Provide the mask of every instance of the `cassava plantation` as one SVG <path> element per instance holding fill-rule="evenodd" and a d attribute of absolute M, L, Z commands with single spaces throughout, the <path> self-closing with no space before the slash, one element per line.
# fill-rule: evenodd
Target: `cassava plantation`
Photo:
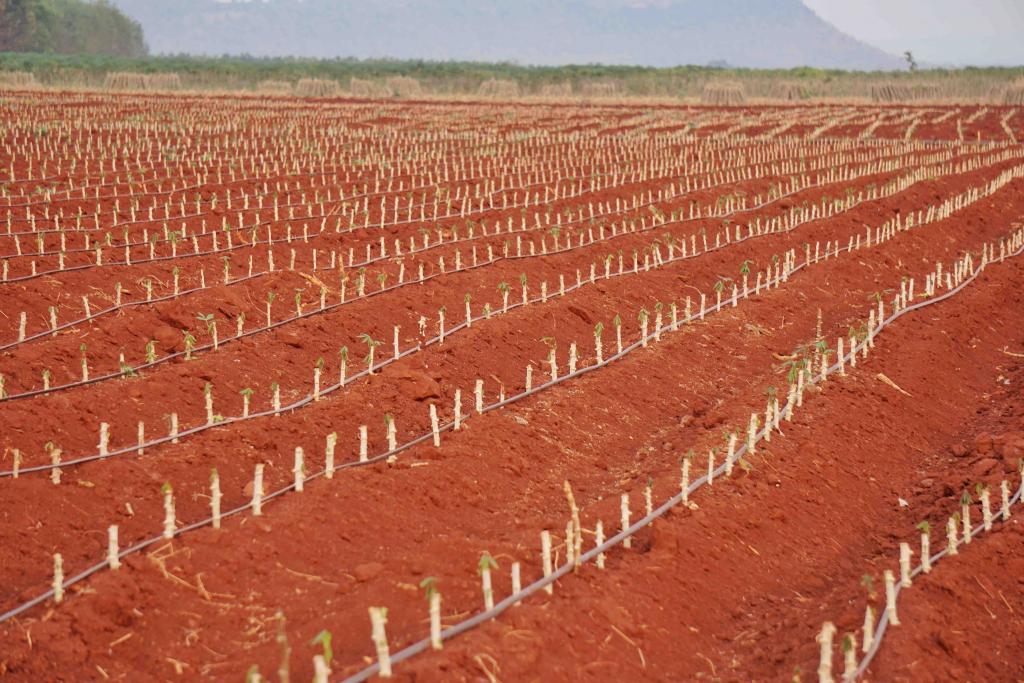
<path fill-rule="evenodd" d="M 909 102 L 896 90 L 859 103 L 751 103 L 741 83 L 708 84 L 700 104 L 571 99 L 569 87 L 524 101 L 514 80 L 490 79 L 470 98 L 423 97 L 417 81 L 268 80 L 261 94 L 183 91 L 177 74 L 113 72 L 96 89 L 43 88 L 28 73 L 0 83 L 0 678 L 18 681 L 584 681 L 1011 681 L 1024 677 L 1024 538 L 1021 467 L 1024 449 L 1024 115 L 1019 105 Z"/>

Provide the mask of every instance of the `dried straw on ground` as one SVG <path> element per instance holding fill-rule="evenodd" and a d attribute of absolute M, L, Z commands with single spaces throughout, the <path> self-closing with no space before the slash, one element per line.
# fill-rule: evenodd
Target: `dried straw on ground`
<path fill-rule="evenodd" d="M 326 79 L 312 78 L 301 78 L 295 86 L 295 94 L 300 97 L 304 97 L 319 98 L 336 96 L 339 91 L 339 87 L 336 81 Z"/>
<path fill-rule="evenodd" d="M 746 100 L 743 86 L 739 83 L 731 82 L 720 82 L 716 83 L 709 83 L 704 86 L 701 97 L 702 103 L 720 106 L 735 106 L 742 105 Z"/>
<path fill-rule="evenodd" d="M 165 73 L 147 74 L 132 72 L 113 72 L 106 75 L 104 86 L 107 90 L 152 92 L 178 90 L 182 89 L 182 81 L 180 75 L 176 73 Z"/>

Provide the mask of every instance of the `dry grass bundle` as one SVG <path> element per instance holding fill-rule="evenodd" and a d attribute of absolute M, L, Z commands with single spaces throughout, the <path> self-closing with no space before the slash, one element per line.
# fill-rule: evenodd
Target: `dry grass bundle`
<path fill-rule="evenodd" d="M 296 85 L 294 91 L 297 96 L 314 98 L 331 97 L 338 94 L 339 88 L 337 82 L 329 79 L 309 78 L 301 78 Z"/>
<path fill-rule="evenodd" d="M 1007 87 L 1002 94 L 1002 100 L 1003 104 L 1014 105 L 1024 105 L 1024 78 L 1015 81 Z"/>
<path fill-rule="evenodd" d="M 788 81 L 773 81 L 769 89 L 769 97 L 772 99 L 791 101 L 803 100 L 808 99 L 811 95 L 809 88 L 805 85 L 798 82 Z"/>
<path fill-rule="evenodd" d="M 293 90 L 293 85 L 290 81 L 276 80 L 263 80 L 258 83 L 255 90 L 260 93 L 266 94 L 287 95 L 292 94 Z"/>
<path fill-rule="evenodd" d="M 394 96 L 407 98 L 414 97 L 421 97 L 423 93 L 422 87 L 417 79 L 406 76 L 393 76 L 386 79 L 385 86 Z"/>
<path fill-rule="evenodd" d="M 581 84 L 580 90 L 582 95 L 588 97 L 614 97 L 619 95 L 619 88 L 617 84 L 613 82 L 603 81 L 586 81 Z"/>
<path fill-rule="evenodd" d="M 516 81 L 505 79 L 497 79 L 491 78 L 480 84 L 478 91 L 478 95 L 490 97 L 507 98 L 519 97 L 520 93 L 519 85 Z"/>
<path fill-rule="evenodd" d="M 29 88 L 38 86 L 38 83 L 32 73 L 21 71 L 11 71 L 9 72 L 0 72 L 0 88 L 19 89 Z"/>
<path fill-rule="evenodd" d="M 572 96 L 573 92 L 572 84 L 568 82 L 561 82 L 542 85 L 537 93 L 543 97 L 568 97 Z"/>
<path fill-rule="evenodd" d="M 181 76 L 176 73 L 145 74 L 132 72 L 113 72 L 106 75 L 104 83 L 104 87 L 109 90 L 154 92 L 158 91 L 179 90 L 182 86 Z"/>
<path fill-rule="evenodd" d="M 870 92 L 873 101 L 883 103 L 890 103 L 909 102 L 919 100 L 933 100 L 939 98 L 939 90 L 937 85 L 921 83 L 882 83 L 880 84 L 872 84 Z"/>
<path fill-rule="evenodd" d="M 737 82 L 719 82 L 715 83 L 709 83 L 704 86 L 701 97 L 702 103 L 722 106 L 735 106 L 742 105 L 745 101 L 745 92 L 742 84 Z"/>
<path fill-rule="evenodd" d="M 356 97 L 371 98 L 380 98 L 389 97 L 391 92 L 386 85 L 370 80 L 351 77 L 349 89 L 352 96 Z"/>

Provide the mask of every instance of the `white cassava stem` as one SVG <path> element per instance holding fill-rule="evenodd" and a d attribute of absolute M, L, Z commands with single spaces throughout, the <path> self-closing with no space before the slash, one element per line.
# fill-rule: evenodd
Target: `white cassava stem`
<path fill-rule="evenodd" d="M 574 559 L 574 567 L 577 571 L 581 564 L 581 560 L 583 552 L 582 547 L 582 528 L 579 508 L 576 502 L 570 483 L 566 479 L 563 483 L 563 489 L 566 495 L 570 510 L 571 517 L 569 529 L 570 533 L 567 537 L 567 543 L 573 548 L 570 557 Z"/>
<path fill-rule="evenodd" d="M 600 548 L 605 542 L 603 524 L 601 520 L 597 520 L 595 527 L 595 545 Z M 600 552 L 597 557 L 596 564 L 599 569 L 605 569 L 605 552 Z"/>
<path fill-rule="evenodd" d="M 752 412 L 751 415 L 748 429 L 747 444 L 747 452 L 752 455 L 756 452 L 756 443 L 758 427 L 758 416 L 756 412 Z"/>
<path fill-rule="evenodd" d="M 833 683 L 832 667 L 833 647 L 833 637 L 837 629 L 832 622 L 825 622 L 822 626 L 821 630 L 817 636 L 817 640 L 820 646 L 818 674 L 819 683 Z"/>
<path fill-rule="evenodd" d="M 317 655 L 313 656 L 314 670 L 313 683 L 329 683 L 329 677 L 332 672 L 327 663 L 323 655 Z"/>
<path fill-rule="evenodd" d="M 253 491 L 251 503 L 254 517 L 262 515 L 263 487 L 263 476 L 264 464 L 260 463 L 255 465 L 253 484 Z"/>
<path fill-rule="evenodd" d="M 441 635 L 441 594 L 435 591 L 430 594 L 429 610 L 431 647 L 436 650 L 442 649 L 443 645 Z"/>
<path fill-rule="evenodd" d="M 552 572 L 552 560 L 551 551 L 552 549 L 550 531 L 544 529 L 541 533 L 542 555 L 542 568 L 544 577 L 549 577 Z M 553 594 L 553 584 L 549 583 L 543 587 L 548 594 Z"/>
<path fill-rule="evenodd" d="M 796 407 L 802 408 L 804 388 L 804 370 L 802 369 L 797 373 L 796 396 Z"/>
<path fill-rule="evenodd" d="M 54 564 L 53 580 L 52 584 L 54 596 L 54 601 L 59 604 L 63 601 L 64 591 L 64 582 L 63 561 L 61 553 L 57 553 L 53 554 Z"/>
<path fill-rule="evenodd" d="M 874 615 L 872 607 L 870 605 L 866 606 L 863 628 L 863 641 L 861 649 L 863 653 L 869 652 L 872 646 L 874 639 Z"/>
<path fill-rule="evenodd" d="M 896 626 L 901 625 L 897 616 L 895 594 L 895 576 L 891 570 L 885 570 L 883 573 L 885 585 L 886 605 L 886 611 L 891 625 Z"/>
<path fill-rule="evenodd" d="M 481 584 L 484 600 L 485 610 L 490 612 L 494 607 L 494 599 L 490 568 L 485 565 L 481 569 Z"/>
<path fill-rule="evenodd" d="M 327 480 L 332 479 L 334 474 L 335 451 L 337 442 L 337 432 L 331 432 L 326 436 L 325 445 L 325 466 L 324 475 Z"/>
<path fill-rule="evenodd" d="M 958 534 L 955 520 L 952 517 L 947 520 L 947 543 L 948 555 L 958 555 Z"/>
<path fill-rule="evenodd" d="M 680 483 L 682 499 L 684 505 L 688 504 L 689 489 L 690 483 L 690 475 L 689 471 L 690 467 L 690 462 L 688 457 L 683 457 L 681 464 L 681 479 Z"/>
<path fill-rule="evenodd" d="M 109 424 L 105 422 L 100 423 L 99 442 L 98 446 L 99 450 L 99 454 L 101 457 L 105 457 L 109 455 L 108 445 L 109 447 Z"/>
<path fill-rule="evenodd" d="M 852 682 L 857 667 L 856 644 L 856 636 L 849 632 L 843 639 L 844 668 L 843 677 L 844 682 Z"/>
<path fill-rule="evenodd" d="M 454 399 L 454 431 L 459 431 L 461 428 L 461 424 L 463 419 L 462 412 L 461 389 L 456 389 Z"/>
<path fill-rule="evenodd" d="M 435 447 L 440 447 L 440 437 L 439 422 L 436 405 L 432 403 L 429 407 L 433 443 Z"/>
<path fill-rule="evenodd" d="M 930 573 L 931 569 L 930 544 L 930 534 L 923 530 L 920 536 L 920 542 L 921 564 L 923 573 Z"/>
<path fill-rule="evenodd" d="M 359 462 L 366 462 L 368 458 L 368 449 L 367 442 L 368 438 L 367 433 L 367 425 L 360 425 L 359 430 Z"/>
<path fill-rule="evenodd" d="M 733 470 L 735 459 L 735 454 L 737 443 L 737 434 L 734 432 L 730 434 L 728 442 L 728 449 L 726 461 L 726 468 L 725 472 L 727 476 L 731 476 Z"/>
<path fill-rule="evenodd" d="M 212 390 L 212 385 L 208 383 L 205 387 L 204 393 L 206 416 L 206 421 L 207 425 L 212 425 L 214 422 L 213 401 Z"/>
<path fill-rule="evenodd" d="M 211 471 L 210 486 L 210 498 L 212 527 L 218 530 L 221 526 L 221 506 L 222 494 L 220 486 L 219 474 L 215 468 Z"/>
<path fill-rule="evenodd" d="M 119 569 L 121 565 L 119 554 L 118 525 L 112 525 L 108 527 L 108 538 L 107 561 L 109 568 L 113 570 Z"/>
<path fill-rule="evenodd" d="M 173 496 L 173 489 L 169 484 L 165 484 L 163 488 L 163 504 L 165 515 L 163 529 L 163 537 L 169 539 L 173 538 L 176 528 L 176 521 L 175 508 Z"/>
<path fill-rule="evenodd" d="M 386 427 L 386 437 L 388 445 L 388 450 L 392 452 L 397 449 L 397 429 L 395 419 L 389 415 L 385 415 Z"/>
<path fill-rule="evenodd" d="M 902 541 L 899 546 L 900 583 L 902 587 L 906 588 L 912 586 L 911 570 L 912 572 L 911 557 L 913 553 L 908 543 Z"/>
<path fill-rule="evenodd" d="M 53 484 L 55 485 L 59 485 L 61 478 L 61 468 L 59 467 L 61 460 L 62 449 L 55 447 L 53 447 L 50 454 L 51 456 L 51 463 L 53 466 L 50 477 Z"/>
<path fill-rule="evenodd" d="M 390 678 L 392 674 L 390 656 L 385 627 L 387 620 L 386 615 L 387 611 L 386 608 L 374 607 L 369 607 L 369 613 L 371 620 L 372 631 L 371 636 L 375 646 L 380 670 L 380 676 L 383 678 Z"/>
<path fill-rule="evenodd" d="M 623 532 L 629 529 L 630 523 L 630 517 L 629 494 L 624 492 L 621 496 L 620 508 L 621 528 Z M 624 539 L 622 544 L 624 548 L 631 548 L 632 544 L 632 540 L 631 536 L 626 536 Z"/>
<path fill-rule="evenodd" d="M 302 447 L 296 447 L 294 454 L 294 465 L 293 469 L 294 483 L 294 487 L 297 492 L 302 492 L 304 489 L 304 482 L 305 478 L 304 473 L 304 452 Z"/>

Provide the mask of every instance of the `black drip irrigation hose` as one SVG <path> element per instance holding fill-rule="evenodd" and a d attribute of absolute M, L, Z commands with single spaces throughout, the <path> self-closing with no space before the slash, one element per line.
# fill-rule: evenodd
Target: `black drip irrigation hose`
<path fill-rule="evenodd" d="M 501 601 L 491 610 L 478 614 L 443 631 L 442 640 L 454 637 L 501 614 L 506 609 L 572 571 L 573 565 L 568 563 L 556 569 L 553 574 L 531 584 L 518 593 Z M 553 385 L 595 370 L 642 346 L 664 331 L 672 331 L 670 324 L 608 358 L 600 365 L 589 366 L 504 400 L 484 407 L 483 412 L 489 412 L 536 393 Z M 681 492 L 634 524 L 609 539 L 603 544 L 581 555 L 580 563 L 590 561 L 662 516 L 684 499 Z M 976 279 L 985 268 L 982 264 L 957 286 L 946 293 L 904 308 L 894 313 L 874 330 L 876 335 L 893 321 L 909 312 L 950 298 Z M 352 461 L 336 465 L 333 472 L 383 461 L 433 437 L 431 431 L 395 448 L 363 461 Z M 41 594 L 1 614 L 0 623 L 7 621 L 54 597 L 55 591 L 51 588 Z M 117 552 L 118 559 L 122 559 L 168 539 L 162 534 L 138 542 Z M 104 560 L 62 581 L 62 591 L 102 570 L 109 563 Z M 428 638 L 415 643 L 392 655 L 392 662 L 401 661 L 427 649 L 431 645 Z M 174 531 L 171 538 L 214 524 L 213 516 L 192 523 Z M 379 663 L 375 663 L 345 681 L 363 681 L 379 671 Z M 275 499 L 295 489 L 294 483 L 262 496 L 260 503 Z M 220 513 L 221 518 L 235 516 L 253 508 L 253 501 Z M 687 497 L 707 482 L 707 475 L 703 475 L 691 483 L 687 491 Z M 748 450 L 745 442 L 739 445 L 733 459 L 738 460 Z M 760 440 L 773 425 L 766 425 L 755 433 L 755 441 Z M 866 338 L 860 345 L 854 345 L 844 359 L 870 343 Z M 326 476 L 326 471 L 319 471 L 303 479 L 309 481 Z M 724 462 L 712 472 L 716 478 L 725 472 L 726 466 Z M 439 432 L 454 428 L 453 421 L 439 425 Z M 1024 252 L 1023 245 L 1003 258 L 1018 256 Z M 791 396 L 786 402 L 786 411 L 791 409 L 795 396 Z M 838 360 L 828 370 L 828 374 L 839 368 L 840 364 Z M 814 383 L 817 376 L 812 374 L 810 382 Z M 173 438 L 169 436 L 159 441 L 167 441 Z M 271 410 L 265 415 L 276 414 Z"/>
<path fill-rule="evenodd" d="M 188 253 L 183 253 L 179 256 L 162 256 L 149 259 L 138 259 L 130 264 L 126 262 L 112 262 L 98 266 L 94 262 L 55 270 L 40 271 L 36 273 L 6 279 L 0 284 L 30 280 L 46 275 L 90 269 L 98 267 L 106 267 L 125 266 L 167 261 L 176 261 L 180 259 L 200 257 L 220 254 L 248 247 L 254 249 L 257 243 L 243 243 L 221 249 Z M 754 207 L 737 209 L 731 212 L 714 216 L 697 217 L 675 221 L 680 223 L 694 220 L 726 218 L 736 214 L 756 210 L 801 192 L 842 182 L 842 180 L 826 181 L 806 185 Z M 621 214 L 637 210 L 654 204 L 658 201 L 666 201 L 683 197 L 694 192 L 731 184 L 727 182 L 723 182 L 678 193 L 667 199 L 654 200 L 642 203 L 630 209 L 605 213 L 605 216 Z M 468 214 L 455 213 L 444 216 L 439 216 L 430 220 L 443 220 L 465 218 L 469 215 L 473 215 L 490 211 L 499 211 L 520 208 L 525 208 L 530 205 L 526 203 L 521 205 L 514 204 L 506 207 L 494 207 L 486 208 L 482 207 L 478 210 L 470 210 Z M 375 229 L 400 225 L 410 225 L 421 221 L 417 219 L 410 220 L 368 224 L 361 226 L 349 225 L 349 233 L 353 230 Z M 898 161 L 902 157 L 909 157 L 909 154 L 897 154 L 893 160 L 892 155 L 879 157 L 873 161 L 861 163 L 862 167 L 880 163 L 885 160 Z M 335 215 L 338 209 L 343 205 L 339 201 L 337 206 L 330 213 L 311 217 L 301 217 L 293 219 L 282 219 L 281 223 L 291 220 L 307 220 L 314 218 L 326 219 Z M 946 161 L 937 160 L 929 163 L 929 166 L 954 163 L 952 152 L 948 152 Z M 591 189 L 557 199 L 556 201 L 563 201 L 580 197 L 595 190 Z M 846 180 L 850 180 L 877 174 L 884 171 L 872 172 L 869 167 L 867 171 Z M 684 176 L 669 176 L 660 176 L 660 180 L 669 179 L 672 183 L 681 180 Z M 253 226 L 247 226 L 243 228 L 231 228 L 232 232 L 244 233 L 250 230 Z M 458 240 L 460 242 L 499 236 L 495 234 L 489 236 L 485 235 L 473 238 Z M 581 222 L 581 219 L 549 227 L 561 227 Z M 629 182 L 625 182 L 615 188 L 620 188 L 643 181 L 635 180 Z M 997 158 L 994 163 L 1003 163 L 1014 155 Z M 388 257 L 367 260 L 363 265 L 383 260 Z M 445 246 L 441 242 L 435 245 L 431 245 L 430 249 Z M 806 174 L 807 170 L 792 175 L 798 177 Z M 820 171 L 825 167 L 823 165 L 814 169 L 807 169 Z M 419 249 L 414 252 L 406 253 L 420 253 L 428 249 Z M 256 225 L 270 225 L 270 220 Z M 195 237 L 205 236 L 212 233 L 203 233 Z M 24 254 L 23 257 L 33 256 L 37 254 Z M 114 245 L 112 251 L 122 248 Z M 852 166 L 857 162 L 850 162 L 847 166 Z M 585 180 L 588 176 L 582 176 L 579 180 Z M 754 180 L 754 178 L 747 178 L 742 181 Z M 495 192 L 502 192 L 508 190 L 502 189 Z M 275 242 L 282 242 L 285 240 L 278 240 Z M 313 237 L 319 236 L 322 231 Z M 257 244 L 270 244 L 261 242 Z M 454 244 L 454 241 L 446 244 Z M 530 228 L 531 232 L 536 229 Z M 709 172 L 709 176 L 714 174 Z M 700 174 L 691 174 L 697 176 Z M 1019 152 L 1016 156 L 1020 156 Z"/>
<path fill-rule="evenodd" d="M 556 569 L 553 573 L 534 582 L 523 589 L 496 604 L 494 608 L 477 614 L 442 631 L 441 636 L 442 641 L 459 635 L 498 616 L 512 606 L 543 589 L 574 570 L 574 563 L 567 562 Z M 579 564 L 589 562 L 649 525 L 685 500 L 681 491 L 639 521 L 580 556 Z M 876 334 L 900 317 L 924 307 L 941 302 L 960 292 L 980 275 L 985 266 L 980 266 L 959 285 L 946 293 L 901 309 L 891 314 L 876 330 Z M 416 642 L 389 656 L 392 663 L 400 662 L 424 651 L 431 647 L 430 637 Z M 377 662 L 344 679 L 342 683 L 358 683 L 366 680 L 380 672 L 380 664 Z M 707 483 L 709 476 L 705 474 L 690 483 L 685 498 Z M 844 355 L 844 361 L 870 342 L 866 339 Z M 755 441 L 763 439 L 765 433 L 774 427 L 768 423 L 756 433 Z M 735 460 L 747 452 L 747 443 L 743 442 L 735 451 Z M 723 463 L 713 470 L 713 478 L 723 475 L 728 464 Z M 781 413 L 785 413 L 794 406 L 795 396 L 791 395 Z M 827 369 L 829 374 L 839 369 L 841 364 L 838 360 Z M 879 626 L 876 643 L 880 640 L 885 628 L 884 623 Z M 1023 246 L 1006 257 L 1021 255 L 1024 250 Z M 812 377 L 811 383 L 821 380 L 821 373 Z M 1020 497 L 1020 491 L 1014 498 Z"/>
<path fill-rule="evenodd" d="M 318 400 L 312 393 L 302 398 L 277 410 L 262 411 L 243 416 L 229 417 L 216 422 L 203 424 L 160 438 L 110 451 L 104 455 L 97 453 L 68 460 L 57 463 L 19 468 L 19 475 L 66 468 L 85 463 L 126 454 L 171 441 L 176 442 L 179 438 L 223 426 L 243 421 L 292 411 Z M 749 232 L 746 236 L 728 241 L 699 253 L 695 252 L 665 259 L 653 268 L 658 268 L 668 263 L 695 258 L 710 252 L 724 249 L 732 244 L 767 235 L 790 232 L 813 219 L 800 223 L 796 223 L 785 230 L 759 233 Z M 378 370 L 426 347 L 441 342 L 443 338 L 470 326 L 468 322 L 464 321 L 438 335 L 427 339 L 373 366 L 372 370 Z M 790 275 L 824 259 L 857 249 L 850 246 L 840 247 L 837 240 L 836 248 L 811 262 L 805 261 L 774 278 L 769 278 L 763 287 L 780 286 Z M 269 326 L 243 333 L 242 337 L 252 336 L 284 325 L 294 320 L 315 315 L 344 305 L 349 302 L 341 302 L 330 306 L 287 318 Z M 632 271 L 625 271 L 587 278 L 565 288 L 565 294 L 593 283 L 598 279 L 604 280 L 639 273 L 639 269 Z M 731 297 L 724 297 L 721 301 L 685 318 L 677 324 L 685 325 L 730 305 Z M 325 386 L 320 391 L 320 397 L 343 388 L 351 382 L 372 373 L 370 368 L 347 377 L 344 381 Z M 618 358 L 617 354 L 608 358 L 602 363 L 584 368 L 573 374 L 565 375 L 542 386 L 549 386 L 597 368 Z M 53 388 L 48 391 L 75 386 L 95 383 L 116 377 L 121 377 L 123 373 L 113 373 Z M 136 366 L 133 370 L 143 369 L 186 354 L 178 352 L 151 363 Z M 35 390 L 8 397 L 3 400 L 12 400 L 49 393 L 45 390 Z M 397 284 L 381 290 L 377 290 L 351 301 L 374 297 L 405 285 Z M 542 303 L 547 301 L 542 297 L 536 297 L 527 301 L 510 304 L 507 309 L 519 308 L 532 303 Z M 669 323 L 649 336 L 648 341 L 660 332 L 673 332 L 676 325 Z M 511 397 L 494 407 L 499 407 L 523 398 L 530 394 L 525 393 Z M 473 266 L 467 266 L 459 271 L 485 267 L 492 262 L 487 261 Z M 0 478 L 14 477 L 14 470 L 0 471 Z M 193 351 L 200 351 L 212 348 L 212 343 L 196 347 Z M 472 318 L 473 322 L 487 319 L 488 314 L 484 313 Z M 440 277 L 442 272 L 424 277 L 424 281 Z M 624 349 L 628 351 L 643 344 L 642 340 Z M 236 335 L 218 343 L 223 344 L 239 339 Z M 492 311 L 491 316 L 500 314 Z"/>
<path fill-rule="evenodd" d="M 473 265 L 465 266 L 456 270 L 437 272 L 419 279 L 402 282 L 354 298 L 283 319 L 273 324 L 220 340 L 218 346 L 225 345 L 242 338 L 274 329 L 284 324 L 336 309 L 344 305 L 392 291 L 408 285 L 419 284 L 447 274 L 455 274 L 488 266 L 501 261 L 510 261 L 529 258 L 536 256 L 561 254 L 583 247 L 593 246 L 600 241 L 609 242 L 617 238 L 629 235 L 637 235 L 671 225 L 682 225 L 690 222 L 712 218 L 722 218 L 761 209 L 805 190 L 833 183 L 824 182 L 801 188 L 766 201 L 756 206 L 742 208 L 716 216 L 684 218 L 668 221 L 638 230 L 624 230 L 601 240 L 594 240 L 584 245 L 566 247 L 549 251 L 543 254 L 501 256 Z M 28 336 L 24 340 L 13 342 L 0 346 L 0 351 L 51 335 L 58 331 L 95 318 L 101 315 L 124 308 L 177 298 L 186 294 L 211 289 L 200 287 L 182 291 L 176 295 L 168 295 L 150 300 L 135 301 L 101 310 L 89 317 L 66 323 L 54 328 Z M 125 376 L 125 370 L 94 376 L 87 380 L 78 380 L 44 389 L 30 390 L 11 395 L 0 397 L 0 402 L 43 395 L 71 388 L 100 382 Z M 795 223 L 785 230 L 771 231 L 748 235 L 738 239 L 727 240 L 724 244 L 705 250 L 701 254 L 712 251 L 756 237 L 790 232 L 800 226 L 815 220 L 823 220 L 822 216 Z M 185 352 L 176 352 L 162 357 L 152 362 L 143 363 L 129 368 L 133 372 L 152 367 L 185 355 Z M 228 286 L 272 274 L 270 270 L 238 278 L 226 284 Z M 693 254 L 674 258 L 664 259 L 658 266 L 694 257 L 700 254 Z M 192 353 L 199 353 L 214 347 L 213 342 L 192 348 Z M 356 265 L 364 266 L 390 257 L 377 257 Z M 208 253 L 218 253 L 252 245 L 242 245 Z M 448 243 L 439 243 L 428 248 L 431 249 L 457 243 L 453 241 Z M 66 269 L 62 272 L 88 268 L 92 266 L 79 266 Z M 565 289 L 566 292 L 573 291 L 585 282 Z M 897 187 L 888 197 L 906 189 Z M 405 254 L 419 253 L 428 249 L 418 249 Z M 861 204 L 857 203 L 849 207 L 844 207 L 844 212 Z M 635 210 L 653 203 L 648 202 L 631 210 Z M 907 178 L 897 178 L 892 182 L 898 182 Z M 608 279 L 613 276 L 602 276 L 598 279 Z M 473 320 L 485 319 L 482 314 Z M 455 331 L 463 326 L 459 325 L 450 331 Z M 314 238 L 323 234 L 322 230 L 316 234 Z M 996 163 L 1002 163 L 1007 159 L 1001 159 Z M 625 271 L 617 275 L 631 274 Z M 513 304 L 510 309 L 522 304 Z M 7 473 L 0 472 L 0 478 Z M 676 196 L 683 196 L 689 193 L 683 193 Z M 908 187 L 917 183 L 912 181 Z M 284 242 L 286 238 L 275 241 Z M 291 271 L 281 269 L 282 273 Z M 428 340 L 424 346 L 434 340 Z M 539 298 L 532 301 L 543 301 Z M 490 236 L 497 237 L 498 233 Z"/>
<path fill-rule="evenodd" d="M 849 683 L 863 676 L 878 652 L 883 638 L 889 624 L 889 613 L 887 609 L 883 609 L 869 650 L 864 656 L 852 676 L 843 678 L 844 683 Z M 1008 507 L 1011 507 L 1019 502 L 1024 494 L 1024 478 L 1014 495 L 1008 499 Z M 948 545 L 944 549 L 930 556 L 930 563 L 933 565 L 950 554 Z M 995 524 L 1004 525 L 1008 520 L 1001 514 L 993 515 L 993 532 L 995 528 Z M 972 529 L 972 538 L 985 532 L 985 524 L 983 522 Z M 924 572 L 923 563 L 916 566 L 910 574 L 911 578 L 915 578 Z M 896 582 L 894 588 L 894 601 L 898 601 L 899 596 L 903 588 L 902 583 Z"/>

